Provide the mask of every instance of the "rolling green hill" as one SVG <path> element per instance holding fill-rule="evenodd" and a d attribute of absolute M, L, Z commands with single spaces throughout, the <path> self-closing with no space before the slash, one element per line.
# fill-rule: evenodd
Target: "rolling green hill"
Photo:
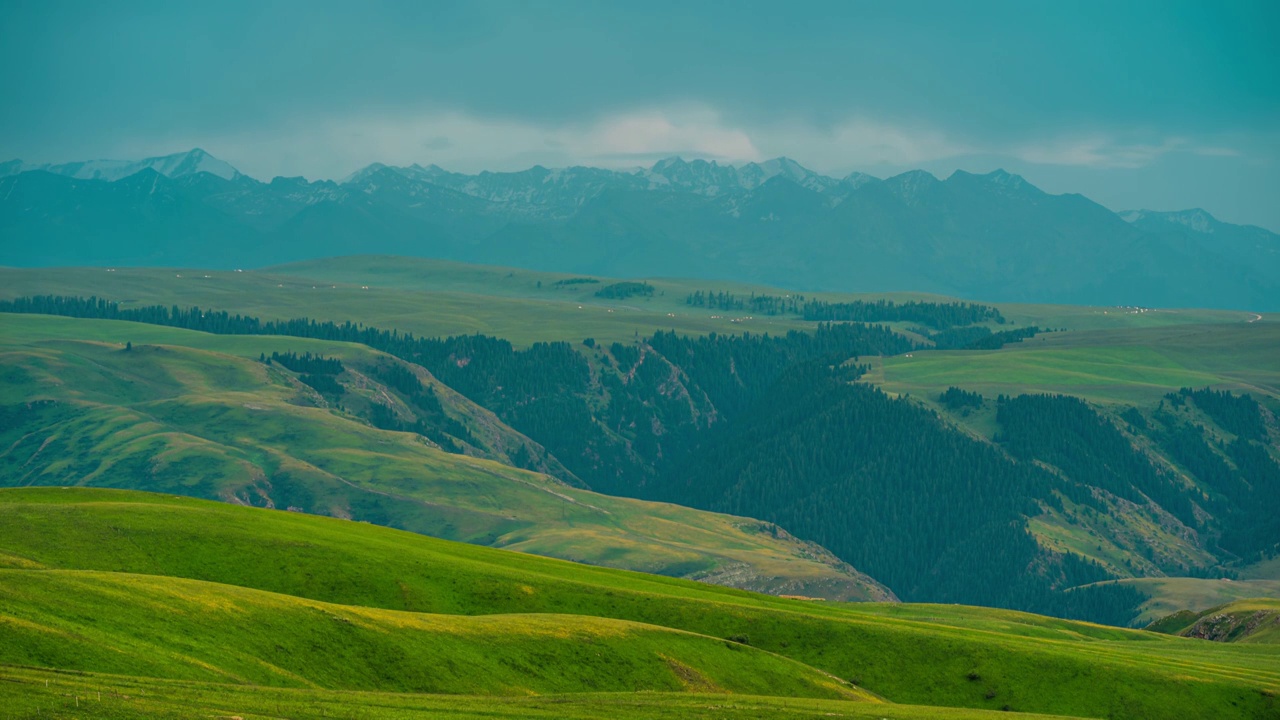
<path fill-rule="evenodd" d="M 1199 323 L 1050 333 L 994 351 L 927 351 L 889 358 L 875 364 L 869 378 L 888 391 L 931 400 L 952 385 L 993 397 L 1031 392 L 1062 392 L 1109 404 L 1144 404 L 1157 402 L 1163 394 L 1185 387 L 1209 387 L 1254 393 L 1280 401 L 1280 357 L 1275 351 L 1280 345 L 1280 322 L 1268 316 L 1257 322 Z"/>
<path fill-rule="evenodd" d="M 140 717 L 186 719 L 197 713 L 218 717 L 311 719 L 316 718 L 355 717 L 379 720 L 443 717 L 453 720 L 596 720 L 605 717 L 621 720 L 683 720 L 687 718 L 811 720 L 834 717 L 873 720 L 1043 720 L 1065 716 L 798 698 L 694 693 L 579 693 L 523 697 L 435 695 L 313 689 L 268 688 L 22 668 L 0 665 L 0 696 L 12 711 L 35 717 L 128 719 Z"/>
<path fill-rule="evenodd" d="M 896 703 L 1034 711 L 1096 717 L 1268 717 L 1280 686 L 1280 657 L 1273 646 L 1212 643 L 995 610 L 949 606 L 804 602 L 455 543 L 365 524 L 160 495 L 89 489 L 32 488 L 0 490 L 0 548 L 5 568 L 0 614 L 7 663 L 220 682 L 375 689 L 463 688 L 468 692 L 504 692 L 536 682 L 541 689 L 588 690 L 602 664 L 610 656 L 653 688 L 674 689 L 683 675 L 653 653 L 663 652 L 727 689 L 808 694 L 844 693 L 821 672 L 853 683 Z M 549 669 L 517 683 L 504 669 L 484 680 L 439 668 L 384 681 L 379 662 L 457 655 L 458 663 L 527 662 L 528 634 L 545 631 L 578 639 L 536 645 Z M 459 636 L 497 632 L 499 652 L 477 658 Z M 162 697 L 209 697 L 207 685 L 157 686 Z M 27 670 L 5 669 L 17 679 L 0 693 L 37 683 L 43 676 Z M 91 676 L 53 680 L 88 687 L 119 687 L 112 678 Z M 305 659 L 315 652 L 345 653 L 324 669 Z M 307 703 L 341 702 L 339 696 L 316 694 Z M 821 671 L 775 662 L 771 652 Z M 96 640 L 92 646 L 68 639 L 68 632 Z M 166 654 L 142 652 L 151 642 L 167 648 Z M 570 657 L 578 675 L 554 666 Z M 299 694 L 261 696 L 301 703 Z M 676 704 L 663 711 L 676 718 L 686 711 Z M 317 641 L 315 651 L 287 653 Z M 132 688 L 153 687 L 140 680 L 128 680 Z M 582 646 L 604 653 L 594 661 Z M 697 634 L 674 636 L 663 627 Z"/>
<path fill-rule="evenodd" d="M 590 691 L 710 691 L 781 696 L 865 699 L 870 696 L 810 667 L 738 643 L 637 623 L 576 615 L 536 614 L 464 616 L 410 613 L 324 603 L 227 585 L 145 575 L 53 570 L 0 570 L 0 603 L 5 642 L 0 647 L 0 663 L 159 678 L 267 686 L 472 695 L 517 695 Z"/>
<path fill-rule="evenodd" d="M 8 485 L 87 485 L 144 489 L 363 520 L 438 536 L 604 565 L 689 577 L 764 591 L 845 599 L 885 599 L 891 597 L 882 587 L 817 546 L 797 540 L 769 524 L 670 505 L 615 498 L 584 491 L 547 476 L 476 457 L 444 452 L 419 434 L 379 430 L 354 413 L 361 396 L 406 407 L 404 395 L 376 381 L 376 368 L 399 362 L 361 346 L 284 338 L 216 336 L 139 324 L 10 316 L 0 319 L 0 353 L 3 357 L 0 483 Z M 287 350 L 315 352 L 344 359 L 348 368 L 340 377 L 351 389 L 338 400 L 317 393 L 284 368 L 245 358 Z M 447 400 L 476 437 L 491 436 L 490 444 L 528 442 L 487 413 L 459 399 Z"/>

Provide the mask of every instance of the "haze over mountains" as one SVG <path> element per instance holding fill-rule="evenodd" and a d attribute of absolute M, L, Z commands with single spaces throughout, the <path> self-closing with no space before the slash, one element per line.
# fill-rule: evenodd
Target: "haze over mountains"
<path fill-rule="evenodd" d="M 840 179 L 820 175 L 785 157 L 735 167 L 702 160 L 665 159 L 648 168 L 621 171 L 583 167 L 465 175 L 436 167 L 371 165 L 338 182 L 279 177 L 260 183 L 200 149 L 134 162 L 97 161 L 31 167 L 15 160 L 0 165 L 0 265 L 150 265 L 252 267 L 287 261 L 359 253 L 398 254 L 617 276 L 677 276 L 761 282 L 804 290 L 927 291 L 983 300 L 1280 310 L 1280 236 L 1261 228 L 1222 223 L 1203 210 L 1113 212 L 1081 195 L 1049 195 L 1018 176 L 999 171 L 981 176 L 959 171 L 942 181 L 921 170 L 881 179 L 858 173 Z"/>

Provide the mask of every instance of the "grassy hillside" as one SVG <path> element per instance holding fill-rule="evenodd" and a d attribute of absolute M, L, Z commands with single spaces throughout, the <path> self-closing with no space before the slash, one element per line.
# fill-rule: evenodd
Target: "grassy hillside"
<path fill-rule="evenodd" d="M 987 609 L 923 605 L 838 604 L 781 599 L 674 579 L 591 567 L 438 540 L 365 524 L 181 498 L 107 490 L 31 488 L 0 491 L 0 548 L 7 578 L 5 612 L 35 622 L 76 623 L 119 639 L 132 637 L 124 626 L 85 621 L 96 612 L 92 600 L 76 600 L 60 611 L 51 598 L 72 594 L 110 598 L 121 578 L 179 608 L 207 589 L 220 599 L 207 610 L 214 617 L 236 603 L 280 603 L 305 619 L 327 611 L 374 624 L 403 616 L 334 608 L 321 603 L 456 614 L 567 613 L 645 623 L 722 639 L 740 635 L 752 647 L 782 655 L 854 683 L 897 703 L 1037 711 L 1097 717 L 1266 717 L 1280 688 L 1280 657 L 1275 647 L 1218 644 Z M 195 613 L 174 616 L 198 649 L 207 637 L 242 642 L 222 625 L 194 620 Z M 29 656 L 20 663 L 57 667 L 54 649 L 44 658 Z M 208 583 L 221 583 L 283 594 L 244 593 Z M 239 672 L 273 676 L 274 670 L 246 664 Z M 38 634 L 43 647 L 57 648 L 58 638 Z M 106 664 L 84 668 L 117 673 L 123 666 Z M 192 578 L 194 583 L 164 582 L 153 576 Z M 300 619 L 271 629 L 308 626 Z M 202 664 L 183 678 L 209 672 Z M 144 573 L 154 577 L 140 578 L 110 573 Z"/>
<path fill-rule="evenodd" d="M 952 385 L 991 397 L 1032 392 L 1061 392 L 1105 403 L 1154 403 L 1160 396 L 1183 387 L 1210 387 L 1255 393 L 1263 397 L 1280 398 L 1280 328 L 1280 322 L 1269 317 L 1257 322 L 1240 321 L 1224 324 L 1195 324 L 1051 333 L 994 351 L 924 351 L 878 361 L 870 378 L 888 391 L 931 400 Z"/>
<path fill-rule="evenodd" d="M 658 627 L 609 619 L 549 614 L 462 616 L 413 613 L 331 604 L 228 585 L 145 575 L 75 571 L 0 570 L 0 603 L 5 641 L 0 647 L 0 663 L 159 678 L 268 686 L 479 695 L 515 695 L 591 691 L 710 691 L 783 696 L 864 699 L 870 696 L 809 667 L 738 643 Z"/>
<path fill-rule="evenodd" d="M 1065 717 L 981 710 L 895 705 L 879 703 L 737 695 L 686 693 L 581 693 L 525 697 L 436 695 L 312 689 L 268 688 L 22 668 L 0 665 L 0 701 L 21 717 L 130 719 L 140 717 L 185 719 L 194 715 L 249 719 L 289 717 L 297 719 L 355 717 L 371 720 L 396 720 L 425 717 L 445 717 L 454 720 L 594 720 L 605 717 L 621 720 L 681 720 L 685 718 L 811 720 L 834 717 L 875 720 L 992 720 L 996 718 L 1034 720 Z"/>
<path fill-rule="evenodd" d="M 1180 611 L 1160 619 L 1147 626 L 1150 630 L 1187 637 L 1220 642 L 1280 645 L 1280 600 L 1263 598 L 1251 598 L 1236 601 L 1198 612 Z"/>
<path fill-rule="evenodd" d="M 616 567 L 689 577 L 765 591 L 847 599 L 889 598 L 880 586 L 822 550 L 759 522 L 664 504 L 614 498 L 576 489 L 547 476 L 479 458 L 443 452 L 417 434 L 378 430 L 350 412 L 359 394 L 392 398 L 397 395 L 357 369 L 392 360 L 360 346 L 282 338 L 219 336 L 131 323 L 8 316 L 0 317 L 0 353 L 5 369 L 0 381 L 1 424 L 0 485 L 87 485 L 144 489 L 363 520 L 437 536 Z M 292 349 L 343 358 L 348 364 L 343 412 L 284 369 L 247 358 Z M 510 440 L 519 436 L 482 410 L 456 402 L 492 435 Z M 113 342 L 64 340 L 69 337 L 109 339 Z"/>
<path fill-rule="evenodd" d="M 1128 578 L 1117 582 L 1136 588 L 1149 598 L 1142 606 L 1142 612 L 1135 622 L 1142 624 L 1150 623 L 1180 611 L 1195 614 L 1236 601 L 1263 597 L 1280 598 L 1280 580 L 1242 580 L 1169 577 L 1154 577 L 1150 578 Z"/>

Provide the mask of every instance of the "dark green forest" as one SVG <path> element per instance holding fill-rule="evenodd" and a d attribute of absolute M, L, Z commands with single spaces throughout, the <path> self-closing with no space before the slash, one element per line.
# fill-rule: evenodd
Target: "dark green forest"
<path fill-rule="evenodd" d="M 773 316 L 785 314 L 799 315 L 805 299 L 803 295 L 778 296 L 752 293 L 746 297 L 723 291 L 709 291 L 696 291 L 687 296 L 686 305 L 697 307 L 727 311 L 743 311 L 761 315 Z"/>
<path fill-rule="evenodd" d="M 654 295 L 655 290 L 653 286 L 645 282 L 623 281 L 604 286 L 596 292 L 595 296 L 608 299 L 624 299 L 636 296 L 645 297 Z"/>
<path fill-rule="evenodd" d="M 882 322 L 899 321 L 920 323 L 939 330 L 991 321 L 1002 324 L 1006 320 L 996 308 L 979 304 L 963 302 L 938 303 L 914 301 L 899 303 L 885 300 L 842 302 L 834 303 L 811 299 L 802 306 L 802 319 L 814 321 L 837 321 Z"/>

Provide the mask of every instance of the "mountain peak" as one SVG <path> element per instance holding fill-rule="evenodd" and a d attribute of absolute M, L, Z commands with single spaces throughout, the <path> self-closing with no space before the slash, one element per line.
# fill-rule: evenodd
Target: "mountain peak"
<path fill-rule="evenodd" d="M 688 164 L 684 159 L 679 156 L 673 156 L 661 159 L 654 163 L 650 170 L 656 173 L 660 173 L 675 168 L 682 168 L 687 166 Z"/>
<path fill-rule="evenodd" d="M 922 170 L 911 170 L 886 179 L 885 183 L 904 200 L 915 200 L 922 194 L 941 184 L 940 180 L 929 172 Z"/>
<path fill-rule="evenodd" d="M 373 162 L 353 172 L 339 181 L 339 185 L 343 185 L 363 180 L 388 167 L 388 166 L 380 162 Z"/>
<path fill-rule="evenodd" d="M 879 181 L 879 178 L 862 172 L 855 171 L 850 173 L 841 179 L 841 183 L 853 189 L 857 189 L 871 183 Z"/>
<path fill-rule="evenodd" d="M 92 160 L 56 164 L 28 165 L 15 161 L 0 166 L 0 174 L 11 174 L 33 170 L 41 170 L 78 179 L 114 181 L 128 177 L 149 168 L 166 177 L 174 179 L 205 172 L 212 174 L 227 180 L 234 180 L 242 176 L 233 166 L 197 147 L 187 151 L 135 161 L 121 160 Z"/>
<path fill-rule="evenodd" d="M 144 166 L 152 168 L 171 179 L 203 172 L 207 172 L 227 180 L 234 180 L 242 174 L 229 164 L 213 156 L 201 148 L 197 147 L 186 152 L 145 159 L 141 162 Z"/>
<path fill-rule="evenodd" d="M 1150 225 L 1161 222 L 1183 226 L 1195 232 L 1208 234 L 1213 233 L 1221 223 L 1210 213 L 1200 208 L 1193 208 L 1179 211 L 1156 211 L 1146 210 L 1126 211 L 1117 214 L 1124 220 L 1132 224 Z"/>
<path fill-rule="evenodd" d="M 983 176 L 990 181 L 1000 185 L 1012 187 L 1021 187 L 1028 184 L 1022 176 L 1005 171 L 1003 168 L 999 168 Z"/>

